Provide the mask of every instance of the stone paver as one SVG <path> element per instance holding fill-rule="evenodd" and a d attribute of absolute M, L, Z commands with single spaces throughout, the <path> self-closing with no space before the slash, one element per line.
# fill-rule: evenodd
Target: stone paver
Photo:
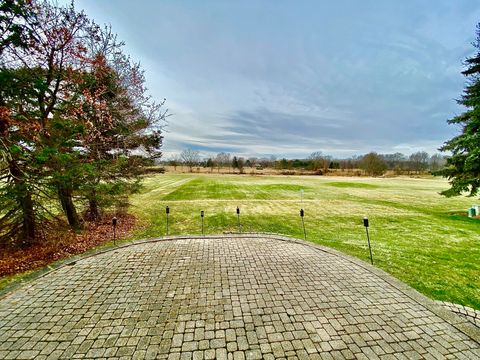
<path fill-rule="evenodd" d="M 479 332 L 448 311 L 436 310 L 435 304 L 379 270 L 335 252 L 298 241 L 289 241 L 272 236 L 232 236 L 182 238 L 140 243 L 80 260 L 71 266 L 65 266 L 0 299 L 0 359 L 69 359 L 86 358 L 145 359 L 313 359 L 317 358 L 372 359 L 395 359 L 480 358 Z"/>
<path fill-rule="evenodd" d="M 441 301 L 437 301 L 437 302 L 458 315 L 465 318 L 480 328 L 480 311 L 469 307 L 457 304 Z"/>

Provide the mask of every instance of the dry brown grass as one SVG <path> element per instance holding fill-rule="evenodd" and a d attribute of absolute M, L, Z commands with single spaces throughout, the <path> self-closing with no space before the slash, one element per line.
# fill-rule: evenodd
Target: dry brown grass
<path fill-rule="evenodd" d="M 42 239 L 36 244 L 26 249 L 5 248 L 1 249 L 0 262 L 0 276 L 5 276 L 31 270 L 45 266 L 55 261 L 85 252 L 90 249 L 107 242 L 112 241 L 112 234 L 111 216 L 106 215 L 100 220 L 96 222 L 87 222 L 82 232 L 77 234 L 56 223 L 44 227 Z M 117 238 L 120 239 L 127 237 L 131 232 L 135 225 L 135 216 L 126 214 L 128 215 L 117 215 L 118 220 L 117 227 Z"/>
<path fill-rule="evenodd" d="M 220 174 L 225 175 L 240 174 L 239 170 L 228 167 L 215 168 L 199 167 L 194 167 L 191 172 L 189 167 L 180 165 L 175 167 L 167 165 L 163 167 L 167 173 L 176 174 Z M 315 171 L 303 169 L 285 169 L 265 168 L 259 169 L 255 168 L 245 167 L 243 171 L 243 175 L 305 175 L 318 176 L 319 174 Z M 332 176 L 366 176 L 363 170 L 359 169 L 329 169 L 326 173 L 321 175 Z M 393 171 L 391 174 L 387 172 L 386 176 L 394 176 Z"/>

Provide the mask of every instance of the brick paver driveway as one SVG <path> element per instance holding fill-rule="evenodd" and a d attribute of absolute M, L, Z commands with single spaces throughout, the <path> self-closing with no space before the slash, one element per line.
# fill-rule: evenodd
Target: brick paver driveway
<path fill-rule="evenodd" d="M 67 358 L 252 359 L 363 358 L 368 359 L 413 358 L 480 358 L 478 329 L 440 307 L 379 270 L 333 251 L 302 242 L 266 235 L 181 238 L 136 244 L 87 258 L 49 273 L 0 300 L 0 358 L 36 358 L 40 359 Z"/>

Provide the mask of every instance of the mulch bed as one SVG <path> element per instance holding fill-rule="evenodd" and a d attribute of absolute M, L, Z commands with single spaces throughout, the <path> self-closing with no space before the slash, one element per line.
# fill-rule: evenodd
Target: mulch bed
<path fill-rule="evenodd" d="M 12 275 L 18 273 L 43 267 L 55 261 L 82 253 L 99 245 L 113 240 L 113 233 L 111 220 L 113 216 L 105 216 L 97 222 L 88 222 L 84 224 L 84 228 L 81 233 L 77 234 L 58 225 L 52 224 L 43 228 L 43 239 L 38 241 L 38 243 L 26 249 L 14 249 L 8 248 L 0 249 L 0 276 Z M 132 231 L 135 225 L 135 216 L 128 214 L 117 215 L 118 220 L 116 229 L 117 239 L 122 239 L 129 235 Z"/>

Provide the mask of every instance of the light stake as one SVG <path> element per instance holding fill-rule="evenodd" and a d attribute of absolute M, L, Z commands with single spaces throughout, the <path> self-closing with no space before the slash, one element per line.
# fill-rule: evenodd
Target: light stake
<path fill-rule="evenodd" d="M 115 217 L 112 218 L 113 233 L 114 247 L 116 244 L 116 234 L 117 218 Z"/>
<path fill-rule="evenodd" d="M 304 220 L 304 210 L 302 209 L 300 209 L 300 214 L 302 221 L 303 228 L 304 234 L 304 240 L 306 240 L 307 239 L 306 234 L 306 232 Z"/>
<path fill-rule="evenodd" d="M 364 226 L 366 230 L 367 239 L 368 243 L 369 250 L 371 262 L 372 266 L 373 264 L 373 258 L 370 241 L 368 229 L 369 225 L 369 222 L 368 217 L 364 217 L 363 222 Z"/>
<path fill-rule="evenodd" d="M 237 205 L 236 214 L 237 212 L 238 228 L 239 233 L 241 233 L 240 217 L 240 209 Z"/>
<path fill-rule="evenodd" d="M 166 236 L 168 236 L 168 231 L 169 217 L 169 213 L 170 211 L 169 206 L 166 206 Z"/>
<path fill-rule="evenodd" d="M 201 218 L 202 234 L 203 237 L 204 235 L 204 211 L 202 210 L 200 214 Z"/>

